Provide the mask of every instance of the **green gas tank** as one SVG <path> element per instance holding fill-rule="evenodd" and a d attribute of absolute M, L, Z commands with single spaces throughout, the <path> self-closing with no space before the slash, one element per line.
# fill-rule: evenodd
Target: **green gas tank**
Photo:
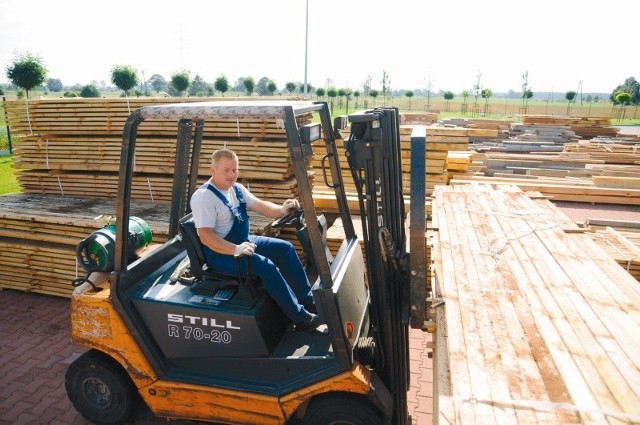
<path fill-rule="evenodd" d="M 114 268 L 115 256 L 116 224 L 109 224 L 104 227 L 92 233 L 77 244 L 76 254 L 78 263 L 88 272 L 111 272 Z M 129 220 L 129 229 L 128 242 L 129 262 L 136 259 L 136 252 L 150 244 L 152 240 L 152 233 L 150 228 L 145 221 L 137 217 L 132 216 Z"/>

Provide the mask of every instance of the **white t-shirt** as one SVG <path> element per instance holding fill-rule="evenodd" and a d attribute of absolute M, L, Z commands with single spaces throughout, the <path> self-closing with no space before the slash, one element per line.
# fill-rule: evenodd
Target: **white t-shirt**
<path fill-rule="evenodd" d="M 206 187 L 210 184 L 214 187 L 228 199 L 231 206 L 237 207 L 240 203 L 236 196 L 235 190 L 232 186 L 229 190 L 222 190 L 217 187 L 209 180 L 197 189 L 191 197 L 190 204 L 192 211 L 194 223 L 196 228 L 208 227 L 213 228 L 218 235 L 223 238 L 228 234 L 232 227 L 234 222 L 234 216 L 230 210 L 221 199 Z M 246 203 L 247 210 L 250 210 L 252 206 L 258 199 L 252 194 L 240 183 L 236 183 L 239 187 Z"/>

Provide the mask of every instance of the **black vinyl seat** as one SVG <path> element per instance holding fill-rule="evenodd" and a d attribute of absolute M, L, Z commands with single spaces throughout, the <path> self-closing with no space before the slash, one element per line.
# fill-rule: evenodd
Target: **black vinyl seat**
<path fill-rule="evenodd" d="M 193 292 L 205 295 L 212 295 L 220 289 L 234 287 L 238 288 L 238 295 L 244 299 L 255 299 L 258 294 L 258 288 L 260 284 L 260 278 L 250 273 L 243 275 L 239 273 L 236 275 L 213 270 L 207 262 L 197 230 L 191 213 L 179 220 L 179 225 L 180 233 L 186 249 L 190 264 L 190 273 L 193 278 L 193 282 L 191 288 Z M 247 257 L 248 266 L 250 263 Z M 236 260 L 240 261 L 240 257 Z"/>

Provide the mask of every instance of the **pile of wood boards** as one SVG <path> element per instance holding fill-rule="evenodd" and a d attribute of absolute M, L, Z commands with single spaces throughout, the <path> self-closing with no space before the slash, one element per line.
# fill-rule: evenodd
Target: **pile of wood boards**
<path fill-rule="evenodd" d="M 416 113 L 408 113 L 406 112 L 401 114 L 400 119 L 400 123 L 406 125 L 428 125 L 436 121 L 437 121 L 437 113 L 432 112 Z"/>
<path fill-rule="evenodd" d="M 79 197 L 31 194 L 14 194 L 0 196 L 0 249 L 2 256 L 0 263 L 0 287 L 67 297 L 71 295 L 73 288 L 71 284 L 73 280 L 83 277 L 87 273 L 76 260 L 76 248 L 79 242 L 95 231 L 109 224 L 115 224 L 116 200 L 99 197 Z M 131 215 L 142 219 L 150 227 L 152 234 L 152 246 L 165 242 L 168 237 L 169 203 L 147 203 L 133 202 L 131 206 Z M 271 221 L 259 216 L 251 216 L 251 231 L 256 234 L 273 234 L 270 225 Z"/>
<path fill-rule="evenodd" d="M 470 137 L 483 137 L 494 138 L 498 136 L 498 131 L 494 129 L 480 129 L 456 127 L 448 127 L 432 126 L 427 128 L 426 134 L 427 140 L 427 194 L 431 195 L 435 186 L 441 184 L 447 184 L 450 177 L 450 169 L 455 176 L 460 171 L 464 171 L 468 165 L 470 157 L 468 152 L 469 141 Z M 451 160 L 447 159 L 451 156 Z"/>
<path fill-rule="evenodd" d="M 348 199 L 350 210 L 355 213 L 360 211 L 357 194 L 357 191 L 347 159 L 344 145 L 344 141 L 348 139 L 350 133 L 347 128 L 347 131 L 343 131 L 343 140 L 336 140 L 338 155 L 344 183 Z M 410 192 L 410 172 L 411 150 L 411 136 L 414 126 L 412 125 L 400 125 L 400 144 L 401 154 L 403 194 L 408 195 Z M 316 207 L 321 210 L 328 212 L 337 212 L 337 206 L 335 198 L 334 190 L 326 185 L 323 180 L 315 182 L 313 190 L 313 196 Z M 322 175 L 323 157 L 326 151 L 323 149 L 314 149 L 314 155 L 311 161 L 311 167 L 317 175 Z M 331 182 L 331 174 L 329 168 L 326 171 L 328 178 L 330 184 Z M 318 143 L 324 143 L 324 141 L 319 141 Z"/>
<path fill-rule="evenodd" d="M 576 136 L 583 138 L 588 139 L 598 136 L 608 136 L 615 137 L 620 131 L 615 127 L 611 126 L 610 118 L 606 117 L 577 117 L 563 116 L 545 115 L 527 114 L 520 116 L 523 124 L 531 124 L 568 126 L 574 132 Z"/>
<path fill-rule="evenodd" d="M 434 303 L 436 325 L 434 363 L 434 415 L 439 423 L 462 424 L 566 424 L 637 423 L 640 419 L 640 284 L 593 241 L 588 231 L 574 224 L 547 200 L 530 196 L 512 185 L 468 184 L 436 188 L 433 203 L 433 265 L 435 273 Z"/>
<path fill-rule="evenodd" d="M 568 201 L 640 205 L 640 181 L 637 177 L 640 170 L 640 166 L 631 164 L 640 163 L 640 152 L 636 152 L 632 146 L 610 147 L 584 141 L 574 144 L 567 144 L 565 151 L 557 153 L 522 154 L 494 152 L 477 153 L 472 156 L 470 165 L 466 172 L 457 175 L 448 182 L 453 185 L 476 181 L 514 184 L 526 191 L 538 191 L 554 199 Z"/>
<path fill-rule="evenodd" d="M 116 190 L 123 128 L 130 111 L 143 106 L 184 101 L 206 101 L 212 98 L 143 98 L 139 99 L 66 99 L 19 100 L 6 102 L 7 122 L 15 142 L 15 168 L 19 169 L 18 179 L 25 193 L 113 197 Z M 204 182 L 208 177 L 211 152 L 222 147 L 234 149 L 240 158 L 242 178 L 253 182 L 255 186 L 273 187 L 282 184 L 284 189 L 294 185 L 284 127 L 275 122 L 246 119 L 233 120 L 219 119 L 205 122 L 199 174 Z M 138 134 L 133 193 L 133 200 L 169 200 L 171 195 L 171 180 L 175 159 L 175 143 L 177 124 L 171 120 L 152 119 L 141 124 Z M 299 118 L 299 126 L 311 122 L 312 115 L 308 114 Z M 96 192 L 96 186 L 104 190 Z M 234 101 L 226 98 L 214 99 Z"/>
<path fill-rule="evenodd" d="M 18 169 L 18 178 L 23 190 L 22 194 L 0 197 L 0 248 L 3 252 L 3 260 L 0 264 L 0 287 L 68 296 L 72 293 L 71 281 L 85 273 L 76 263 L 75 249 L 78 243 L 92 232 L 104 226 L 106 221 L 94 217 L 114 216 L 123 126 L 130 112 L 142 106 L 187 101 L 234 101 L 228 98 L 124 98 L 118 99 L 50 99 L 5 101 L 5 109 L 15 149 L 14 167 Z M 205 124 L 202 151 L 199 167 L 199 183 L 209 178 L 210 155 L 216 149 L 224 147 L 234 149 L 240 158 L 241 180 L 256 195 L 278 203 L 297 195 L 298 189 L 293 173 L 284 129 L 276 122 L 241 119 L 237 120 L 212 120 Z M 174 121 L 150 120 L 142 123 L 139 130 L 132 193 L 132 213 L 151 225 L 155 242 L 166 240 L 168 224 L 159 218 L 167 219 L 173 179 L 177 125 Z M 253 217 L 252 232 L 258 234 L 270 233 L 270 221 Z M 299 117 L 298 126 L 311 122 L 312 114 Z"/>

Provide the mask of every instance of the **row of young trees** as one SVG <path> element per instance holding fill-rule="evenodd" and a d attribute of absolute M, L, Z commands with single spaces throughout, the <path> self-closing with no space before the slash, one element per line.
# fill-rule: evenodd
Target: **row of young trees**
<path fill-rule="evenodd" d="M 161 75 L 155 74 L 141 84 L 139 76 L 135 68 L 128 65 L 116 65 L 111 70 L 111 82 L 118 88 L 124 91 L 125 96 L 132 94 L 141 95 L 150 95 L 149 86 L 156 92 L 174 96 L 211 96 L 218 92 L 224 96 L 226 92 L 233 90 L 250 96 L 256 93 L 260 95 L 275 95 L 278 90 L 276 83 L 267 77 L 263 77 L 257 83 L 252 76 L 240 78 L 232 87 L 225 75 L 220 75 L 213 84 L 207 82 L 197 74 L 192 80 L 188 71 L 181 71 L 174 73 L 168 82 Z M 47 88 L 51 91 L 63 91 L 62 82 L 58 79 L 47 79 L 47 70 L 41 58 L 29 53 L 17 54 L 12 64 L 6 67 L 7 75 L 14 85 L 25 90 L 28 99 L 30 91 L 47 83 Z M 348 88 L 338 89 L 328 84 L 326 88 L 322 87 L 315 88 L 308 83 L 305 91 L 304 84 L 293 82 L 287 82 L 284 88 L 288 94 L 303 93 L 314 94 L 319 97 L 327 96 L 332 99 L 338 97 L 347 99 L 347 104 L 352 97 L 369 96 L 375 100 L 380 94 L 386 99 L 390 92 L 388 75 L 383 71 L 383 88 L 381 92 L 371 88 L 371 76 L 363 86 L 363 93 L 358 90 L 354 91 Z M 66 91 L 64 96 L 99 97 L 101 91 L 93 84 L 82 87 L 77 91 Z M 406 91 L 405 95 L 409 98 L 413 96 L 413 91 Z M 327 82 L 332 84 L 331 80 Z"/>

